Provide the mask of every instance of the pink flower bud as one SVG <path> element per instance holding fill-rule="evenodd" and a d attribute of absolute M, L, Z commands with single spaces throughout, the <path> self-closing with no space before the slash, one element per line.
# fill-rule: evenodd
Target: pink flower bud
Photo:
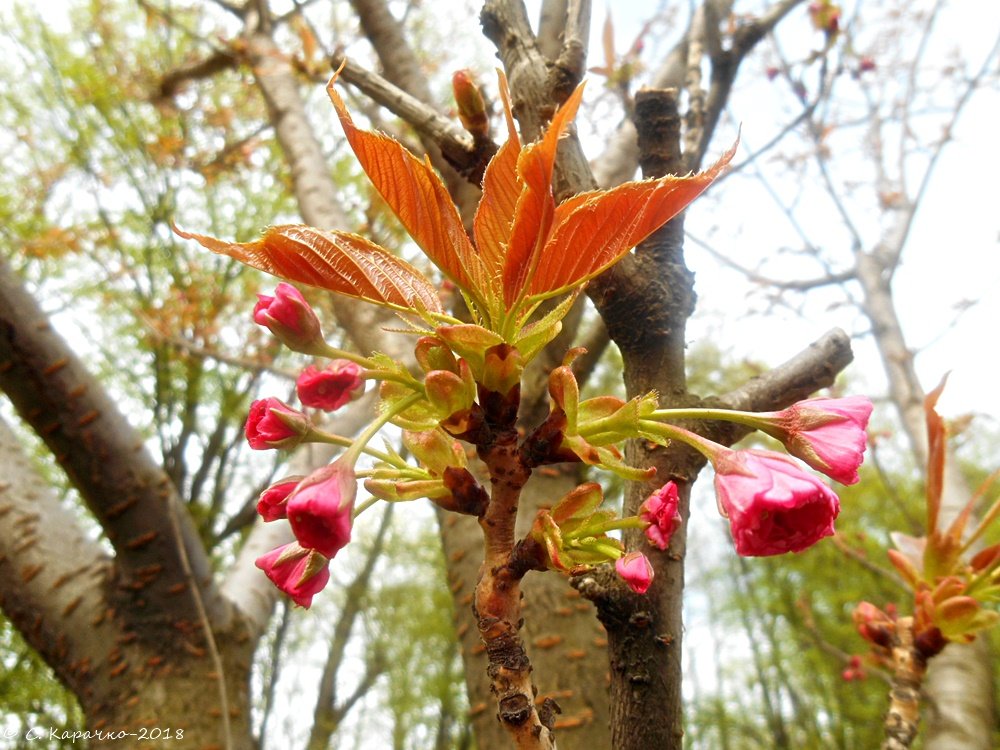
<path fill-rule="evenodd" d="M 332 412 L 356 398 L 364 391 L 365 382 L 362 376 L 362 368 L 355 363 L 345 360 L 335 360 L 321 370 L 311 365 L 305 368 L 297 380 L 297 393 L 301 403 L 305 406 Z"/>
<path fill-rule="evenodd" d="M 355 474 L 351 467 L 336 462 L 318 470 L 302 481 L 287 502 L 287 516 L 296 539 L 303 547 L 315 550 L 327 558 L 332 558 L 350 541 L 353 505 L 357 491 Z"/>
<path fill-rule="evenodd" d="M 274 297 L 258 293 L 258 301 L 254 307 L 253 318 L 256 323 L 269 329 L 275 337 L 292 350 L 304 353 L 321 353 L 324 343 L 318 318 L 301 293 L 293 285 L 282 282 L 277 285 Z"/>
<path fill-rule="evenodd" d="M 257 503 L 257 513 L 267 522 L 281 519 L 286 517 L 286 500 L 304 477 L 296 475 L 285 478 L 274 483 L 262 492 Z"/>
<path fill-rule="evenodd" d="M 650 525 L 645 529 L 645 534 L 650 544 L 661 550 L 666 549 L 673 534 L 680 525 L 682 520 L 678 509 L 679 501 L 678 490 L 675 482 L 669 481 L 645 500 L 639 509 L 639 518 Z"/>
<path fill-rule="evenodd" d="M 866 679 L 867 673 L 863 665 L 861 657 L 857 655 L 851 655 L 847 668 L 842 671 L 842 678 L 846 681 L 861 681 Z"/>
<path fill-rule="evenodd" d="M 801 469 L 795 461 L 781 454 L 766 451 L 747 450 L 722 452 L 714 460 L 716 473 L 715 485 L 720 511 L 729 521 L 737 553 L 746 556 L 768 556 L 804 550 L 823 538 L 834 533 L 833 523 L 840 510 L 839 499 L 822 481 Z"/>
<path fill-rule="evenodd" d="M 873 408 L 870 399 L 860 396 L 834 399 L 818 398 L 799 402 L 774 415 L 778 425 L 766 431 L 784 442 L 790 453 L 831 478 L 844 484 L 854 484 L 859 480 L 858 469 L 862 462 L 867 442 L 866 428 Z"/>
<path fill-rule="evenodd" d="M 616 561 L 615 566 L 616 570 L 619 575 L 636 594 L 644 594 L 651 584 L 654 574 L 653 569 L 648 559 L 640 552 L 634 551 L 628 553 Z"/>
<path fill-rule="evenodd" d="M 296 447 L 312 429 L 309 419 L 302 413 L 276 398 L 271 397 L 255 401 L 251 405 L 245 428 L 245 434 L 251 448 L 258 450 Z"/>
<path fill-rule="evenodd" d="M 279 589 L 288 595 L 297 605 L 307 608 L 311 605 L 313 596 L 326 586 L 330 578 L 327 559 L 317 552 L 304 549 L 297 543 L 293 542 L 277 548 L 258 558 L 255 563 Z"/>

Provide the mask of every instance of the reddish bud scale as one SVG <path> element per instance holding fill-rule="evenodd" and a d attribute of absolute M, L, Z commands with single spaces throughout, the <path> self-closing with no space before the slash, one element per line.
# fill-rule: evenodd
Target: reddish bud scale
<path fill-rule="evenodd" d="M 484 514 L 490 501 L 489 495 L 470 472 L 466 468 L 449 467 L 444 470 L 442 478 L 445 486 L 451 493 L 453 501 L 448 509 L 465 514 L 478 517 Z"/>
<path fill-rule="evenodd" d="M 484 100 L 469 70 L 465 69 L 453 73 L 452 83 L 459 116 L 464 128 L 468 131 L 478 140 L 489 136 L 489 119 Z"/>

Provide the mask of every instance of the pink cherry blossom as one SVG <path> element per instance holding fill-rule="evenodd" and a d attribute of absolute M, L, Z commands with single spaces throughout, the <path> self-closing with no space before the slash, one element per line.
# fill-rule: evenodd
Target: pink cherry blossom
<path fill-rule="evenodd" d="M 293 285 L 282 282 L 277 285 L 274 296 L 258 294 L 258 300 L 253 311 L 253 318 L 256 323 L 267 328 L 284 344 L 295 351 L 306 353 L 312 353 L 317 345 L 323 344 L 321 329 L 318 318 L 301 293 Z"/>
<path fill-rule="evenodd" d="M 723 452 L 713 459 L 716 472 L 715 485 L 720 512 L 728 518 L 737 553 L 746 556 L 764 556 L 804 550 L 823 538 L 834 534 L 834 521 L 839 513 L 840 505 L 837 495 L 818 478 L 802 470 L 795 461 L 782 454 L 767 451 L 745 450 Z"/>
<path fill-rule="evenodd" d="M 277 548 L 256 559 L 255 563 L 279 589 L 288 595 L 298 605 L 307 608 L 311 605 L 313 596 L 326 586 L 330 578 L 327 559 L 317 552 L 303 548 L 298 544 L 293 542 Z"/>
<path fill-rule="evenodd" d="M 345 360 L 335 360 L 321 370 L 309 365 L 300 375 L 297 381 L 297 392 L 301 403 L 305 406 L 332 412 L 354 399 L 364 390 L 365 382 L 362 376 L 362 368 L 355 363 Z"/>
<path fill-rule="evenodd" d="M 286 502 L 289 496 L 302 480 L 302 476 L 295 475 L 287 477 L 274 483 L 262 492 L 258 499 L 257 506 L 257 511 L 264 521 L 273 521 L 286 517 Z"/>
<path fill-rule="evenodd" d="M 674 482 L 669 481 L 645 500 L 639 509 L 639 518 L 649 524 L 645 530 L 645 534 L 650 544 L 661 550 L 666 549 L 673 534 L 680 525 L 682 520 L 678 510 L 679 499 L 677 486 Z"/>
<path fill-rule="evenodd" d="M 351 539 L 353 505 L 357 490 L 355 474 L 352 467 L 336 462 L 318 470 L 302 481 L 286 503 L 287 516 L 297 540 L 304 547 L 318 551 L 327 558 L 333 558 Z"/>
<path fill-rule="evenodd" d="M 867 442 L 866 428 L 873 408 L 871 401 L 862 395 L 835 399 L 819 398 L 802 401 L 774 415 L 776 425 L 767 431 L 782 441 L 790 453 L 831 478 L 844 484 L 854 484 L 859 480 L 858 469 L 862 462 Z"/>
<path fill-rule="evenodd" d="M 615 568 L 618 574 L 635 593 L 644 594 L 648 589 L 653 579 L 654 573 L 652 566 L 646 556 L 637 551 L 632 551 L 615 561 Z"/>
<path fill-rule="evenodd" d="M 245 435 L 251 448 L 257 450 L 294 447 L 310 432 L 311 424 L 304 414 L 276 398 L 270 397 L 254 401 L 251 405 L 245 427 Z"/>

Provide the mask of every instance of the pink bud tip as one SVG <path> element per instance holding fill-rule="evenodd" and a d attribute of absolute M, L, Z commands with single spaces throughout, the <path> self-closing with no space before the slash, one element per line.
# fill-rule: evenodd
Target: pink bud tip
<path fill-rule="evenodd" d="M 631 590 L 638 594 L 645 594 L 653 580 L 654 572 L 652 567 L 646 556 L 639 552 L 633 551 L 618 559 L 615 564 L 618 575 L 624 580 Z"/>

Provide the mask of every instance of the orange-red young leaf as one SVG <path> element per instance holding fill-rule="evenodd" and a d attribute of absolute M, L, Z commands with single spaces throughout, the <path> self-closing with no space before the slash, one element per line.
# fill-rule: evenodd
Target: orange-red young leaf
<path fill-rule="evenodd" d="M 509 240 L 518 198 L 522 189 L 516 171 L 521 146 L 514 124 L 506 77 L 498 70 L 500 95 L 507 125 L 508 138 L 488 164 L 483 181 L 483 194 L 474 219 L 474 233 L 477 249 L 491 279 L 499 279 L 504 263 L 504 257 Z"/>
<path fill-rule="evenodd" d="M 528 288 L 529 295 L 545 296 L 561 292 L 594 277 L 618 261 L 633 247 L 641 242 L 679 213 L 700 194 L 720 175 L 735 153 L 736 143 L 711 168 L 701 173 L 678 177 L 671 175 L 658 179 L 626 183 L 606 191 L 598 191 L 569 199 L 558 207 L 551 237 L 544 248 Z"/>
<path fill-rule="evenodd" d="M 393 255 L 383 248 L 359 236 L 340 232 L 319 230 L 305 225 L 282 225 L 268 228 L 259 241 L 244 243 L 229 242 L 202 235 L 175 230 L 179 236 L 195 240 L 211 251 L 231 257 L 253 267 L 279 277 L 399 309 L 442 313 L 443 309 L 434 285 L 411 265 Z"/>
<path fill-rule="evenodd" d="M 517 173 L 523 184 L 522 191 L 517 203 L 503 275 L 504 300 L 509 310 L 520 297 L 526 284 L 533 274 L 543 247 L 549 235 L 555 208 L 552 186 L 553 169 L 559 139 L 575 115 L 582 99 L 583 88 L 582 83 L 555 113 L 542 139 L 521 151 L 517 166 Z"/>
<path fill-rule="evenodd" d="M 927 426 L 928 447 L 926 491 L 927 495 L 928 529 L 929 534 L 936 531 L 941 502 L 946 455 L 947 430 L 944 421 L 937 412 L 935 407 L 945 386 L 948 377 L 946 373 L 939 385 L 925 397 L 924 408 Z"/>
<path fill-rule="evenodd" d="M 466 233 L 458 212 L 446 188 L 430 165 L 418 159 L 399 143 L 386 135 L 358 129 L 334 87 L 335 75 L 327 89 L 350 145 L 373 185 L 399 219 L 408 233 L 440 270 L 481 303 L 488 297 L 490 288 L 485 270 Z"/>

